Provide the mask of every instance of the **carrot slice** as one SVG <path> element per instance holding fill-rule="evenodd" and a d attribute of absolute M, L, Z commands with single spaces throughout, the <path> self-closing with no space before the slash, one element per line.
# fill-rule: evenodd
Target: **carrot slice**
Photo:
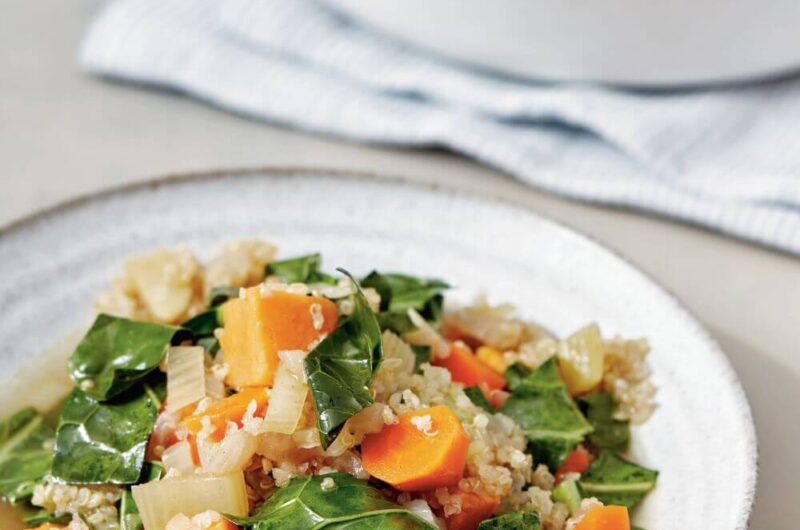
<path fill-rule="evenodd" d="M 595 508 L 585 515 L 576 526 L 574 530 L 630 530 L 630 522 L 627 508 L 625 506 L 609 505 Z"/>
<path fill-rule="evenodd" d="M 495 410 L 499 410 L 505 403 L 511 395 L 509 392 L 502 390 L 491 390 L 489 393 L 489 401 L 492 406 Z"/>
<path fill-rule="evenodd" d="M 225 380 L 228 385 L 237 388 L 249 386 L 271 386 L 279 363 L 278 352 L 284 350 L 306 350 L 324 334 L 328 334 L 336 328 L 338 315 L 336 305 L 326 298 L 301 295 L 277 291 L 262 297 L 259 286 L 246 289 L 245 297 L 228 300 L 223 306 L 224 333 L 219 341 L 230 369 Z"/>
<path fill-rule="evenodd" d="M 229 422 L 233 422 L 240 426 L 243 418 L 251 402 L 256 401 L 255 416 L 263 417 L 268 403 L 267 393 L 265 387 L 248 387 L 237 393 L 217 402 L 210 404 L 203 412 L 197 412 L 181 420 L 191 435 L 195 436 L 201 431 L 203 424 L 203 418 L 207 418 L 214 429 L 209 438 L 214 441 L 218 441 L 223 438 Z"/>
<path fill-rule="evenodd" d="M 475 530 L 481 522 L 491 517 L 497 509 L 499 502 L 498 498 L 483 495 L 473 492 L 466 492 L 458 490 L 450 493 L 461 497 L 461 510 L 459 513 L 445 517 L 446 524 L 448 530 Z"/>
<path fill-rule="evenodd" d="M 584 474 L 591 464 L 591 454 L 585 449 L 583 445 L 578 445 L 567 457 L 555 473 L 556 482 L 560 482 L 566 473 L 573 473 Z"/>
<path fill-rule="evenodd" d="M 367 435 L 361 445 L 363 467 L 372 475 L 403 491 L 419 491 L 454 485 L 462 478 L 466 460 L 469 440 L 460 421 L 447 406 L 436 406 L 398 415 L 398 423 L 384 426 L 379 433 Z"/>
<path fill-rule="evenodd" d="M 449 370 L 454 381 L 462 383 L 467 387 L 485 384 L 491 390 L 500 390 L 506 386 L 506 379 L 476 357 L 464 343 L 456 342 L 451 345 L 449 356 L 445 358 L 437 358 L 432 360 L 432 364 L 443 367 Z"/>
<path fill-rule="evenodd" d="M 240 528 L 232 522 L 224 518 L 211 524 L 206 530 L 237 530 Z"/>

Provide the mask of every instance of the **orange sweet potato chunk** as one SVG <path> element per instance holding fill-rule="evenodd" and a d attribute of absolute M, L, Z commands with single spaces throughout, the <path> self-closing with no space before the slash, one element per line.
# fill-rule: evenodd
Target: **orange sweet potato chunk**
<path fill-rule="evenodd" d="M 328 334 L 336 328 L 338 313 L 334 303 L 322 297 L 307 296 L 278 291 L 262 296 L 258 286 L 246 290 L 245 297 L 230 300 L 223 305 L 224 333 L 220 340 L 229 369 L 225 383 L 235 388 L 251 386 L 272 386 L 279 361 L 278 352 L 286 350 L 306 350 L 324 334 Z M 319 308 L 315 319 L 313 311 Z"/>

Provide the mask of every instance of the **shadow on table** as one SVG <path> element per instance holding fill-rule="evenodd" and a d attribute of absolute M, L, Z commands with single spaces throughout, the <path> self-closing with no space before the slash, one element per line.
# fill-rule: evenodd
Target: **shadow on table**
<path fill-rule="evenodd" d="M 755 503 L 750 526 L 754 530 L 767 530 L 783 528 L 794 528 L 800 517 L 800 503 L 798 497 L 800 490 L 800 459 L 797 455 L 800 447 L 800 423 L 798 416 L 800 389 L 800 374 L 796 373 L 789 367 L 782 365 L 759 348 L 720 330 L 711 328 L 711 332 L 717 339 L 734 366 L 742 381 L 755 419 L 759 448 L 759 477 Z"/>

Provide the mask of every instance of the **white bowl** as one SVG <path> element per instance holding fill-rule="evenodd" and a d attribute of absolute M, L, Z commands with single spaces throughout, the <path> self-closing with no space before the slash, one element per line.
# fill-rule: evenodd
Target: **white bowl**
<path fill-rule="evenodd" d="M 406 41 L 435 51 L 446 57 L 514 75 L 545 79 L 595 81 L 647 86 L 715 83 L 770 75 L 800 67 L 800 2 L 795 0 L 390 0 L 325 0 L 351 15 Z"/>
<path fill-rule="evenodd" d="M 485 290 L 492 300 L 515 303 L 524 315 L 563 335 L 593 320 L 599 323 L 604 333 L 648 338 L 653 349 L 649 360 L 658 389 L 658 409 L 647 423 L 634 429 L 631 450 L 633 459 L 660 471 L 657 487 L 635 512 L 635 523 L 650 529 L 745 530 L 756 484 L 756 439 L 750 411 L 740 384 L 728 360 L 695 319 L 670 295 L 623 259 L 594 242 L 554 222 L 500 202 L 396 182 L 276 170 L 247 174 L 211 175 L 125 189 L 69 204 L 0 232 L 0 344 L 4 344 L 0 374 L 0 388 L 47 345 L 90 322 L 92 300 L 118 272 L 128 255 L 162 246 L 189 246 L 205 259 L 218 243 L 250 234 L 278 243 L 282 257 L 320 250 L 327 270 L 342 266 L 359 275 L 375 268 L 442 277 L 456 286 L 451 296 L 464 299 Z M 21 392 L 18 400 L 29 399 L 37 392 Z"/>

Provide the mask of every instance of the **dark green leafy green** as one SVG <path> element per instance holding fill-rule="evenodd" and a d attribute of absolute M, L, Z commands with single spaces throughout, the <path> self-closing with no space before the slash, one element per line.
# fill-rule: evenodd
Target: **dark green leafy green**
<path fill-rule="evenodd" d="M 204 337 L 197 340 L 196 343 L 197 345 L 202 347 L 212 355 L 216 354 L 220 349 L 219 341 L 216 337 L 212 336 L 210 337 Z"/>
<path fill-rule="evenodd" d="M 212 288 L 208 296 L 208 308 L 214 308 L 220 306 L 230 299 L 239 297 L 240 288 L 228 286 L 218 286 Z"/>
<path fill-rule="evenodd" d="M 224 325 L 221 306 L 231 298 L 237 298 L 239 294 L 239 287 L 212 287 L 208 297 L 208 309 L 182 323 L 181 327 L 189 330 L 193 333 L 195 340 L 195 344 L 199 345 L 212 354 L 218 353 L 220 347 L 219 342 L 213 333 L 216 329 Z"/>
<path fill-rule="evenodd" d="M 529 446 L 535 462 L 546 464 L 553 472 L 561 464 L 569 453 L 592 429 L 570 396 L 560 376 L 555 358 L 551 358 L 535 370 L 516 383 L 511 395 L 502 407 L 500 411 L 509 416 L 523 429 L 529 441 Z"/>
<path fill-rule="evenodd" d="M 540 530 L 540 521 L 537 513 L 530 511 L 515 511 L 486 520 L 480 523 L 477 530 Z"/>
<path fill-rule="evenodd" d="M 440 320 L 442 309 L 443 297 L 442 292 L 450 286 L 444 282 L 436 279 L 424 279 L 402 274 L 381 273 L 377 271 L 373 271 L 361 281 L 362 286 L 374 288 L 379 294 L 381 298 L 381 304 L 378 319 L 382 329 L 389 329 L 399 334 L 413 331 L 415 327 L 408 318 L 407 313 L 408 309 L 414 309 L 429 322 L 436 323 Z"/>
<path fill-rule="evenodd" d="M 580 488 L 584 497 L 596 497 L 605 504 L 625 505 L 630 509 L 640 502 L 646 494 L 655 487 L 658 472 L 627 461 L 610 451 L 604 450 L 597 459 L 591 465 L 579 482 Z"/>
<path fill-rule="evenodd" d="M 317 283 L 336 284 L 336 278 L 319 270 L 321 266 L 321 254 L 315 253 L 285 260 L 272 262 L 266 266 L 266 275 L 277 276 L 287 283 Z"/>
<path fill-rule="evenodd" d="M 130 488 L 126 488 L 120 503 L 120 526 L 121 530 L 143 530 L 143 525 L 138 508 L 136 505 Z M 143 467 L 139 483 L 145 483 L 160 479 L 164 473 L 164 468 L 160 463 L 154 462 L 146 462 Z"/>
<path fill-rule="evenodd" d="M 305 371 L 316 409 L 318 430 L 323 447 L 327 447 L 335 438 L 346 420 L 373 402 L 369 387 L 383 356 L 381 332 L 375 317 L 357 282 L 353 281 L 356 286 L 356 292 L 353 296 L 353 310 L 350 315 L 340 320 L 338 327 L 308 354 L 304 362 Z"/>
<path fill-rule="evenodd" d="M 196 339 L 213 336 L 215 329 L 223 325 L 222 318 L 222 310 L 218 307 L 214 307 L 191 318 L 180 325 L 182 327 L 191 331 Z"/>
<path fill-rule="evenodd" d="M 50 471 L 55 432 L 44 421 L 41 415 L 31 408 L 25 408 L 0 422 L 0 497 L 11 503 L 18 503 L 31 497 L 34 485 Z"/>
<path fill-rule="evenodd" d="M 472 386 L 464 389 L 464 393 L 467 395 L 474 405 L 480 407 L 491 414 L 495 412 L 491 404 L 486 397 L 482 390 L 477 386 Z"/>
<path fill-rule="evenodd" d="M 152 430 L 160 405 L 161 391 L 142 384 L 107 402 L 101 402 L 75 388 L 63 406 L 56 436 L 56 445 L 51 475 L 65 482 L 85 484 L 132 484 L 137 482 L 141 476 L 147 440 Z"/>
<path fill-rule="evenodd" d="M 520 363 L 515 363 L 508 367 L 504 375 L 507 382 L 507 389 L 512 392 L 513 392 L 532 371 Z"/>
<path fill-rule="evenodd" d="M 79 344 L 69 360 L 69 368 L 73 379 L 86 394 L 97 400 L 103 401 L 117 396 L 140 381 L 158 366 L 169 347 L 192 338 L 191 331 L 178 327 L 130 320 L 101 314 Z"/>
<path fill-rule="evenodd" d="M 215 329 L 223 326 L 222 311 L 221 307 L 217 306 L 195 316 L 181 324 L 181 327 L 185 328 L 191 331 L 195 338 L 195 344 L 199 345 L 212 354 L 216 353 L 219 349 L 219 342 L 214 333 Z"/>
<path fill-rule="evenodd" d="M 233 518 L 233 522 L 252 530 L 389 530 L 436 530 L 436 528 L 404 508 L 387 499 L 381 492 L 364 481 L 345 473 L 333 473 L 328 475 L 298 477 L 291 480 L 288 485 L 281 488 L 248 518 Z M 332 487 L 323 487 L 332 481 Z"/>
<path fill-rule="evenodd" d="M 605 392 L 595 392 L 579 398 L 578 402 L 587 419 L 593 428 L 593 432 L 587 437 L 595 447 L 620 451 L 627 448 L 630 438 L 630 431 L 629 422 L 618 420 L 613 417 L 616 405 L 611 395 Z"/>
<path fill-rule="evenodd" d="M 220 347 L 219 342 L 213 333 L 216 329 L 223 326 L 223 318 L 221 306 L 227 301 L 232 298 L 237 298 L 239 294 L 239 287 L 214 287 L 209 293 L 207 310 L 189 319 L 181 324 L 181 327 L 190 330 L 194 336 L 195 340 L 195 344 L 199 345 L 212 354 L 218 353 Z"/>
<path fill-rule="evenodd" d="M 421 373 L 421 365 L 426 363 L 430 363 L 430 346 L 426 345 L 409 345 L 414 353 L 415 357 L 414 366 L 414 373 Z"/>
<path fill-rule="evenodd" d="M 381 297 L 381 311 L 399 311 L 404 312 L 408 309 L 412 308 L 420 312 L 424 310 L 429 301 L 442 293 L 445 289 L 449 288 L 449 284 L 437 279 L 424 279 L 404 274 L 384 273 L 373 271 L 361 281 L 361 286 L 375 288 Z"/>
<path fill-rule="evenodd" d="M 13 506 L 19 518 L 29 527 L 37 527 L 46 523 L 52 522 L 53 523 L 57 522 L 66 525 L 71 517 L 67 515 L 58 516 L 44 509 L 32 505 L 29 500 Z"/>
<path fill-rule="evenodd" d="M 60 517 L 53 514 L 42 509 L 34 512 L 30 517 L 22 517 L 23 522 L 30 527 L 37 527 L 46 523 L 67 522 L 67 518 L 63 516 Z"/>

